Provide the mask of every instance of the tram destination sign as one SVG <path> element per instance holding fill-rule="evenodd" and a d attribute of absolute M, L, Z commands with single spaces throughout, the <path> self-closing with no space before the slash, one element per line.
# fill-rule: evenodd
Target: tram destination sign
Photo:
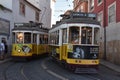
<path fill-rule="evenodd" d="M 71 16 L 74 18 L 96 18 L 97 15 L 94 13 L 87 13 L 77 12 L 73 12 Z"/>

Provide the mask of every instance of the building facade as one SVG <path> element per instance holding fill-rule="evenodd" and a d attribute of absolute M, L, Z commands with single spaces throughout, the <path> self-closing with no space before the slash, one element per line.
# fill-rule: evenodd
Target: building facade
<path fill-rule="evenodd" d="M 51 28 L 51 23 L 52 19 L 51 21 L 52 16 L 51 18 L 52 14 L 51 1 L 53 0 L 39 0 L 40 2 L 41 16 L 41 22 L 43 23 L 43 27 L 47 28 Z"/>
<path fill-rule="evenodd" d="M 11 30 L 10 26 L 14 26 L 12 24 L 13 21 L 12 16 L 12 10 L 1 4 L 0 5 L 0 43 L 3 38 L 6 42 L 9 38 L 10 34 L 10 28 Z"/>
<path fill-rule="evenodd" d="M 74 0 L 73 2 L 74 6 L 73 4 L 74 7 L 73 11 L 80 12 L 88 12 L 88 0 Z"/>
<path fill-rule="evenodd" d="M 100 44 L 100 58 L 103 58 L 113 63 L 120 65 L 120 61 L 118 60 L 120 57 L 120 34 L 119 36 L 120 32 L 120 9 L 119 11 L 120 4 L 119 0 L 86 0 L 88 1 L 88 5 L 83 7 L 89 8 L 88 9 L 88 13 L 89 12 L 97 13 L 98 18 L 98 22 L 99 21 L 101 25 L 101 29 Z M 84 0 L 73 0 L 76 1 L 80 1 L 80 2 Z M 76 9 L 73 9 L 77 11 L 76 7 L 74 7 Z M 82 2 L 79 6 L 84 3 Z M 79 3 L 77 2 L 75 5 L 76 5 Z"/>
<path fill-rule="evenodd" d="M 101 32 L 101 45 L 100 43 L 101 49 L 100 47 L 101 55 L 102 57 L 110 61 L 111 62 L 116 63 L 114 64 L 119 64 L 120 66 L 120 61 L 118 60 L 120 57 L 120 34 L 119 36 L 120 32 L 120 9 L 119 11 L 120 4 L 119 0 L 89 0 L 89 8 L 90 6 L 89 11 L 92 12 L 97 13 L 98 15 L 98 19 L 100 22 L 102 27 Z M 91 5 L 92 4 L 94 5 Z"/>
<path fill-rule="evenodd" d="M 40 15 L 40 22 L 43 23 L 43 27 L 48 28 L 52 27 L 51 26 L 51 21 L 52 11 L 51 4 L 52 0 L 26 0 L 28 1 L 35 6 L 41 10 Z"/>

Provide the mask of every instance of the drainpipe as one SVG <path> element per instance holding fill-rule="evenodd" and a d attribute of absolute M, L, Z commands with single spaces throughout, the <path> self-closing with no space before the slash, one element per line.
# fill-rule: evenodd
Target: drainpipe
<path fill-rule="evenodd" d="M 104 17 L 103 15 L 104 19 L 103 18 L 104 22 L 104 55 L 103 57 L 106 61 L 106 16 L 105 18 L 106 14 L 106 0 L 104 0 Z"/>

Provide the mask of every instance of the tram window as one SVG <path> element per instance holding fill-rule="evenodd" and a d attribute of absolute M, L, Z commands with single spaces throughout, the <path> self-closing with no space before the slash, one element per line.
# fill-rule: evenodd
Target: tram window
<path fill-rule="evenodd" d="M 53 44 L 57 44 L 57 32 L 54 33 L 54 37 L 55 43 Z"/>
<path fill-rule="evenodd" d="M 48 44 L 48 36 L 47 34 L 45 40 L 46 38 L 46 44 Z"/>
<path fill-rule="evenodd" d="M 39 35 L 39 41 L 41 45 L 42 40 L 41 39 L 41 35 Z"/>
<path fill-rule="evenodd" d="M 94 44 L 98 44 L 99 34 L 99 28 L 95 28 L 94 31 Z"/>
<path fill-rule="evenodd" d="M 52 33 L 50 33 L 49 39 L 49 43 L 52 44 Z"/>
<path fill-rule="evenodd" d="M 59 44 L 59 30 L 50 34 L 50 43 L 53 44 Z"/>
<path fill-rule="evenodd" d="M 51 33 L 50 36 L 50 43 L 53 44 L 55 43 L 54 38 L 54 33 Z"/>
<path fill-rule="evenodd" d="M 40 44 L 44 44 L 44 35 L 42 34 L 40 34 Z"/>
<path fill-rule="evenodd" d="M 47 38 L 48 36 L 44 34 L 43 39 L 44 40 L 44 44 L 47 44 Z"/>
<path fill-rule="evenodd" d="M 62 32 L 63 39 L 63 43 L 67 43 L 67 28 L 65 29 L 63 29 L 63 34 Z"/>
<path fill-rule="evenodd" d="M 44 35 L 44 40 L 46 45 L 48 42 L 48 35 Z"/>
<path fill-rule="evenodd" d="M 74 44 L 78 44 L 79 42 L 79 29 L 80 31 L 79 27 L 77 27 L 73 26 L 75 27 L 70 27 L 69 34 L 69 39 L 70 41 L 69 42 Z"/>
<path fill-rule="evenodd" d="M 42 36 L 42 44 L 45 44 L 44 33 Z"/>
<path fill-rule="evenodd" d="M 51 38 L 52 45 L 53 44 L 55 44 L 55 33 L 52 33 Z"/>
<path fill-rule="evenodd" d="M 37 43 L 37 34 L 33 34 L 33 43 Z"/>
<path fill-rule="evenodd" d="M 59 44 L 59 31 L 55 31 L 57 32 L 54 32 L 52 36 L 52 40 L 53 44 Z"/>
<path fill-rule="evenodd" d="M 57 31 L 56 34 L 56 44 L 59 44 L 59 31 Z"/>
<path fill-rule="evenodd" d="M 90 27 L 82 27 L 81 40 L 81 44 L 92 44 L 92 28 Z"/>
<path fill-rule="evenodd" d="M 16 42 L 19 43 L 23 43 L 24 33 L 23 32 L 19 32 L 17 33 L 16 34 Z"/>
<path fill-rule="evenodd" d="M 24 43 L 31 43 L 31 33 L 24 33 Z"/>

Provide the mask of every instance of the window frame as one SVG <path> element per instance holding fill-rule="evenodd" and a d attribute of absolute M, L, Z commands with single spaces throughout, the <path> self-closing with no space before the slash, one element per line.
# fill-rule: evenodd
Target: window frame
<path fill-rule="evenodd" d="M 25 32 L 24 33 L 24 42 L 25 44 L 32 43 L 31 39 L 32 35 L 31 32 Z M 26 33 L 28 34 L 29 33 L 30 34 L 29 38 L 30 42 L 26 42 L 25 39 L 26 41 Z M 28 36 L 28 35 L 27 34 L 27 36 Z"/>
<path fill-rule="evenodd" d="M 99 12 L 97 16 L 99 17 L 97 17 L 99 22 L 100 22 L 101 26 L 103 26 L 103 11 Z M 99 21 L 99 19 L 100 19 L 100 20 Z"/>
<path fill-rule="evenodd" d="M 116 1 L 114 2 L 110 5 L 108 7 L 108 24 L 116 22 Z M 111 12 L 114 12 L 114 21 L 111 22 L 110 19 L 110 15 L 109 11 L 110 13 L 110 8 L 113 7 L 114 5 L 114 11 Z"/>
<path fill-rule="evenodd" d="M 89 4 L 90 6 L 90 11 L 93 11 L 94 9 L 95 4 L 94 0 L 90 0 Z"/>
<path fill-rule="evenodd" d="M 99 3 L 99 0 L 97 0 L 97 4 L 98 6 L 102 4 L 103 2 L 103 0 L 101 0 Z"/>
<path fill-rule="evenodd" d="M 26 7 L 24 3 L 22 2 L 20 2 L 19 5 L 19 11 L 21 15 L 25 16 L 25 14 L 26 8 L 25 10 Z"/>
<path fill-rule="evenodd" d="M 35 14 L 35 20 L 39 22 L 39 18 L 40 20 L 39 16 L 40 18 L 39 12 L 36 11 Z"/>
<path fill-rule="evenodd" d="M 69 29 L 69 41 L 67 42 L 74 44 L 79 44 L 80 39 L 80 27 L 78 26 L 70 26 Z M 79 30 L 78 32 L 74 30 Z M 79 29 L 77 29 L 77 28 L 78 28 Z"/>
<path fill-rule="evenodd" d="M 62 38 L 63 41 L 61 42 L 66 43 L 67 43 L 67 28 L 63 28 L 62 35 L 63 35 Z"/>

